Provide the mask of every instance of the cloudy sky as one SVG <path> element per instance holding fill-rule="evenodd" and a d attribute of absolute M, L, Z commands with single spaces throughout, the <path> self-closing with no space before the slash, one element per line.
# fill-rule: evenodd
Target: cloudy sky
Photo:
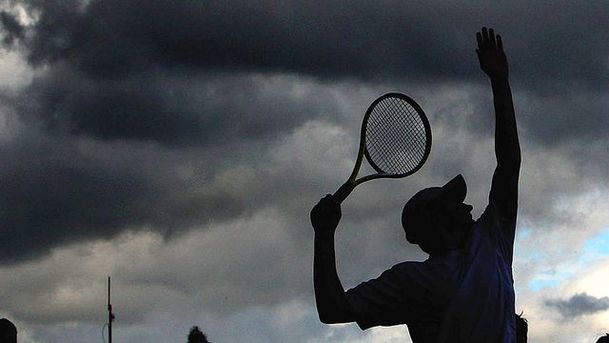
<path fill-rule="evenodd" d="M 106 277 L 112 275 L 115 316 L 113 331 L 116 342 L 185 342 L 189 327 L 198 324 L 213 342 L 410 342 L 406 327 L 380 328 L 361 332 L 356 325 L 323 326 L 317 319 L 312 290 L 312 231 L 308 218 L 310 209 L 324 194 L 333 192 L 349 176 L 356 153 L 359 126 L 364 110 L 378 96 L 391 90 L 409 94 L 422 105 L 431 122 L 435 142 L 429 160 L 418 173 L 406 179 L 373 181 L 360 186 L 343 205 L 343 218 L 337 238 L 338 269 L 345 287 L 352 287 L 403 260 L 424 260 L 427 256 L 404 240 L 400 225 L 401 206 L 417 189 L 442 183 L 460 172 L 466 177 L 475 216 L 484 210 L 494 166 L 492 101 L 489 82 L 479 69 L 475 51 L 475 31 L 487 24 L 501 33 L 507 50 L 523 155 L 519 214 L 514 266 L 518 310 L 528 319 L 531 342 L 592 342 L 609 328 L 609 158 L 609 29 L 609 3 L 602 1 L 572 2 L 540 1 L 485 2 L 393 1 L 270 1 L 34 0 L 3 0 L 0 7 L 0 316 L 11 318 L 19 328 L 20 342 L 101 342 L 106 315 Z"/>

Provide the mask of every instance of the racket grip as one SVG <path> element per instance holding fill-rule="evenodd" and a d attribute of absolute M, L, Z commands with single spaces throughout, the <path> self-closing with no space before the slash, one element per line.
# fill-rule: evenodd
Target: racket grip
<path fill-rule="evenodd" d="M 349 180 L 343 184 L 333 195 L 334 200 L 339 204 L 343 202 L 353 190 L 354 189 L 356 185 L 350 180 Z"/>

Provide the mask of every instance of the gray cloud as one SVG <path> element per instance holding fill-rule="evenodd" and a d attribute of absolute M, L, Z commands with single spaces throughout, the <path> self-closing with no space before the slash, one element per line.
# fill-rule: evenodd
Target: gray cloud
<path fill-rule="evenodd" d="M 104 77 L 146 69 L 153 65 L 253 70 L 275 72 L 290 71 L 324 77 L 338 75 L 371 78 L 394 76 L 422 79 L 470 79 L 478 67 L 467 62 L 474 56 L 472 35 L 482 24 L 493 23 L 503 33 L 515 61 L 513 69 L 517 79 L 527 82 L 534 80 L 547 80 L 554 84 L 566 82 L 601 84 L 606 71 L 606 58 L 609 51 L 604 33 L 589 29 L 607 21 L 609 14 L 607 5 L 601 2 L 578 5 L 570 3 L 532 5 L 527 2 L 516 2 L 506 6 L 481 6 L 475 1 L 449 5 L 441 1 L 422 4 L 387 1 L 373 4 L 363 1 L 333 1 L 322 6 L 299 2 L 266 2 L 253 5 L 245 1 L 231 4 L 202 2 L 144 1 L 128 2 L 111 0 L 71 1 L 18 1 L 39 14 L 39 19 L 30 29 L 31 37 L 24 41 L 32 64 L 65 61 L 92 75 Z M 568 13 L 571 26 L 546 17 L 549 12 Z M 553 85 L 547 85 L 546 90 L 554 89 Z M 582 50 L 595 53 L 582 54 Z"/>
<path fill-rule="evenodd" d="M 517 105 L 521 126 L 535 140 L 547 146 L 583 139 L 589 142 L 604 136 L 601 128 L 607 125 L 609 105 L 605 98 L 609 51 L 608 38 L 594 29 L 596 23 L 609 22 L 609 6 L 600 2 L 582 5 L 513 3 L 509 6 L 479 6 L 475 1 L 446 6 L 444 2 L 427 2 L 423 5 L 390 1 L 374 4 L 366 2 L 330 2 L 321 7 L 300 2 L 251 4 L 247 3 L 218 4 L 205 2 L 138 1 L 17 1 L 39 18 L 26 28 L 7 12 L 3 13 L 7 33 L 21 42 L 21 48 L 32 65 L 49 67 L 48 75 L 41 75 L 12 102 L 21 116 L 40 119 L 45 125 L 79 135 L 84 134 L 105 139 L 128 139 L 157 141 L 166 144 L 195 144 L 212 141 L 217 136 L 234 138 L 270 135 L 295 127 L 303 117 L 281 114 L 299 112 L 282 107 L 282 100 L 261 99 L 250 93 L 257 84 L 233 82 L 229 89 L 200 88 L 208 78 L 226 78 L 235 73 L 291 73 L 319 78 L 330 82 L 340 79 L 354 79 L 376 83 L 392 79 L 438 84 L 445 82 L 477 83 L 482 80 L 474 52 L 474 33 L 481 25 L 491 23 L 503 34 L 509 54 L 515 90 L 520 90 Z M 570 26 L 547 19 L 548 12 L 569 13 Z M 248 120 L 248 113 L 257 112 L 256 120 Z"/>
<path fill-rule="evenodd" d="M 9 48 L 13 46 L 15 42 L 24 38 L 24 27 L 18 22 L 14 16 L 5 11 L 0 11 L 0 26 L 3 30 L 2 29 L 3 36 L 2 43 L 4 47 Z"/>
<path fill-rule="evenodd" d="M 396 73 L 404 75 L 404 70 L 417 73 L 422 66 L 426 70 L 421 76 L 431 71 L 427 59 L 442 60 L 446 52 L 466 52 L 456 43 L 445 46 L 445 42 L 432 39 L 447 28 L 423 25 L 432 11 L 420 6 L 409 6 L 399 2 L 372 5 L 365 2 L 345 3 L 333 2 L 321 7 L 299 2 L 277 4 L 270 2 L 254 5 L 245 1 L 228 6 L 224 3 L 153 1 L 126 2 L 118 1 L 90 1 L 85 7 L 80 0 L 43 2 L 23 1 L 30 9 L 40 14 L 37 22 L 31 29 L 32 35 L 25 43 L 29 52 L 28 57 L 32 64 L 65 61 L 92 75 L 103 76 L 128 73 L 152 65 L 240 69 L 275 71 L 293 71 L 318 75 L 374 76 Z M 441 76 L 450 70 L 452 74 L 463 75 L 462 64 L 438 63 L 441 67 L 433 73 Z M 462 26 L 467 17 L 464 11 L 454 17 Z M 418 44 L 422 34 L 428 44 Z M 443 6 L 437 6 L 443 12 L 449 11 Z"/>
<path fill-rule="evenodd" d="M 128 228 L 150 227 L 167 234 L 195 224 L 207 223 L 236 215 L 243 209 L 239 199 L 232 198 L 220 189 L 192 189 L 179 175 L 181 157 L 157 158 L 157 153 L 164 153 L 146 145 L 125 147 L 120 144 L 105 146 L 94 141 L 62 139 L 43 135 L 33 136 L 31 132 L 14 140 L 0 144 L 0 157 L 5 162 L 0 167 L 0 177 L 3 181 L 0 187 L 0 246 L 0 262 L 9 263 L 40 256 L 47 253 L 56 246 L 84 239 L 99 238 L 109 238 Z M 206 172 L 212 175 L 216 172 L 208 167 Z M 206 175 L 202 170 L 198 175 Z"/>
<path fill-rule="evenodd" d="M 599 298 L 588 295 L 584 292 L 582 293 L 578 293 L 567 299 L 550 299 L 545 301 L 546 306 L 555 308 L 565 319 L 572 319 L 584 315 L 592 314 L 604 311 L 609 309 L 609 297 L 603 297 Z"/>
<path fill-rule="evenodd" d="M 564 230 L 583 227 L 580 211 L 559 204 L 606 184 L 607 118 L 607 33 L 596 29 L 609 20 L 609 8 L 605 3 L 481 5 L 477 3 L 427 2 L 423 5 L 403 2 L 334 2 L 312 5 L 303 2 L 223 3 L 184 1 L 56 1 L 20 1 L 38 20 L 26 25 L 5 11 L 1 18 L 5 46 L 23 54 L 35 73 L 31 83 L 15 92 L 2 91 L 2 108 L 9 119 L 22 122 L 24 130 L 10 128 L 0 140 L 0 258 L 3 289 L 1 300 L 7 310 L 28 323 L 40 323 L 55 341 L 65 340 L 66 335 L 45 325 L 77 321 L 85 326 L 102 320 L 95 314 L 104 289 L 88 292 L 98 276 L 112 273 L 120 290 L 120 315 L 131 342 L 150 333 L 136 332 L 150 317 L 175 319 L 204 311 L 218 326 L 246 322 L 233 331 L 216 336 L 234 340 L 259 322 L 267 306 L 277 306 L 304 295 L 311 302 L 310 260 L 312 235 L 307 213 L 321 195 L 334 191 L 351 171 L 362 112 L 376 96 L 396 89 L 414 96 L 428 113 L 435 134 L 432 155 L 423 170 L 407 179 L 375 181 L 360 186 L 344 204 L 337 249 L 341 277 L 347 288 L 376 275 L 397 261 L 425 258 L 417 248 L 406 244 L 398 223 L 402 203 L 418 189 L 443 182 L 462 172 L 468 183 L 468 198 L 479 215 L 486 203 L 494 164 L 492 140 L 494 122 L 491 92 L 476 64 L 474 32 L 483 24 L 493 24 L 503 36 L 508 50 L 524 159 L 521 187 L 520 224 L 535 229 Z M 280 332 L 294 332 L 295 341 L 308 336 L 306 330 L 293 330 L 297 323 L 278 320 L 259 324 L 277 341 L 291 341 Z M 119 247 L 108 254 L 85 259 L 86 250 L 101 239 Z M 125 246 L 119 244 L 132 230 L 137 237 L 160 233 L 164 240 L 154 244 L 138 241 Z M 302 317 L 312 327 L 318 323 L 310 307 Z M 331 331 L 313 327 L 310 336 L 329 337 Z M 550 308 L 559 310 L 572 299 L 554 299 Z M 75 295 L 57 308 L 57 295 Z M 568 235 L 571 244 L 585 236 L 579 232 Z M 103 261 L 117 268 L 89 266 Z"/>
<path fill-rule="evenodd" d="M 168 78 L 166 83 L 176 89 L 178 99 L 208 93 L 204 107 L 212 108 L 211 123 L 197 139 L 197 144 L 158 144 L 144 140 L 94 139 L 89 136 L 42 130 L 32 120 L 26 120 L 21 128 L 11 126 L 6 129 L 11 135 L 0 141 L 0 157 L 7 162 L 0 166 L 0 177 L 4 179 L 0 204 L 3 244 L 0 259 L 5 264 L 42 256 L 58 246 L 82 240 L 112 237 L 123 230 L 145 228 L 161 232 L 166 235 L 178 234 L 194 226 L 203 226 L 252 212 L 280 199 L 297 211 L 302 211 L 301 202 L 294 203 L 291 193 L 318 194 L 319 190 L 308 186 L 316 181 L 315 155 L 303 156 L 311 146 L 310 135 L 317 132 L 312 129 L 304 130 L 294 142 L 289 136 L 303 122 L 321 116 L 328 124 L 351 111 L 338 105 L 345 89 L 287 77 L 262 77 L 243 75 L 184 84 Z M 72 92 L 85 92 L 88 87 L 70 89 L 69 75 L 64 75 L 65 84 L 57 81 L 57 87 L 67 91 L 55 93 L 69 97 Z M 213 111 L 225 107 L 233 108 L 233 118 L 227 118 Z M 325 147 L 330 150 L 335 143 L 331 136 L 324 135 Z M 213 94 L 235 92 L 235 97 L 228 100 Z M 174 106 L 191 106 L 175 99 Z M 22 106 L 31 106 L 24 97 Z M 109 85 L 104 91 L 113 92 Z M 310 98 L 318 100 L 309 105 Z"/>
<path fill-rule="evenodd" d="M 91 136 L 105 140 L 127 139 L 158 142 L 170 146 L 243 144 L 249 141 L 268 140 L 299 125 L 306 120 L 324 115 L 332 115 L 334 98 L 310 87 L 298 89 L 298 78 L 275 78 L 254 75 L 198 74 L 157 72 L 153 71 L 131 75 L 120 79 L 91 79 L 69 69 L 57 67 L 53 71 L 39 76 L 17 96 L 4 98 L 20 115 L 33 124 L 40 122 L 44 128 L 56 133 L 68 133 L 75 136 Z M 317 103 L 306 103 L 311 97 L 316 97 Z M 302 94 L 293 94 L 296 90 Z"/>

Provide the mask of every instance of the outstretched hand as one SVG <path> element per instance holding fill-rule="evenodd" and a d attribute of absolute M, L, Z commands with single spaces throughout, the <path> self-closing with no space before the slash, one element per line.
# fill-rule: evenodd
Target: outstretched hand
<path fill-rule="evenodd" d="M 332 195 L 328 194 L 317 203 L 312 209 L 310 214 L 311 222 L 317 236 L 321 238 L 329 238 L 333 237 L 341 217 L 342 216 L 340 204 L 335 201 Z"/>
<path fill-rule="evenodd" d="M 488 29 L 484 27 L 476 34 L 478 49 L 475 49 L 479 59 L 481 69 L 492 79 L 500 80 L 504 80 L 508 78 L 508 67 L 507 58 L 504 51 L 502 40 L 500 35 L 496 35 L 492 28 Z"/>

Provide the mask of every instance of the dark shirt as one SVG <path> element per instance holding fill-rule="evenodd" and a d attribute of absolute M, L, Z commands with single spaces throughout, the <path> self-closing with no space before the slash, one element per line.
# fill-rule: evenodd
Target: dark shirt
<path fill-rule="evenodd" d="M 347 298 L 355 314 L 357 324 L 363 329 L 377 326 L 408 325 L 413 343 L 462 342 L 477 343 L 500 342 L 505 343 L 514 341 L 514 296 L 511 264 L 512 260 L 515 220 L 502 216 L 493 205 L 489 205 L 483 214 L 472 227 L 472 232 L 464 249 L 450 251 L 443 255 L 431 257 L 423 262 L 403 262 L 382 273 L 378 278 L 364 282 L 346 292 Z"/>
<path fill-rule="evenodd" d="M 436 342 L 438 333 L 442 323 L 444 312 L 454 293 L 458 290 L 460 268 L 463 258 L 463 253 L 459 250 L 453 250 L 444 255 L 431 257 L 423 262 L 403 262 L 382 273 L 378 278 L 364 282 L 346 292 L 347 298 L 356 315 L 356 321 L 362 330 L 376 326 L 389 326 L 401 324 L 407 324 L 413 342 Z"/>

